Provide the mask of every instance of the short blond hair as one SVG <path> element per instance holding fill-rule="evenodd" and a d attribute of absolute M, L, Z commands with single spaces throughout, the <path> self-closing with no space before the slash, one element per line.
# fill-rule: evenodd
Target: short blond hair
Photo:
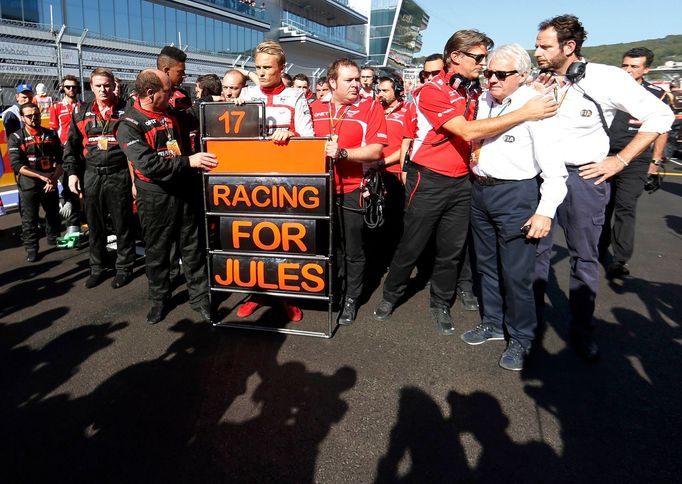
<path fill-rule="evenodd" d="M 261 54 L 261 53 L 275 56 L 280 67 L 286 63 L 285 55 L 282 46 L 278 42 L 270 40 L 266 40 L 257 45 L 254 51 L 254 59 L 257 54 Z"/>

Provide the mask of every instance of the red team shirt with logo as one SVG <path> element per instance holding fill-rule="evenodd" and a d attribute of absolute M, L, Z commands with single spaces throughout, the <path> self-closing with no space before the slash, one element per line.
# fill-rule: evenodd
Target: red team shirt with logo
<path fill-rule="evenodd" d="M 399 103 L 395 110 L 386 116 L 386 124 L 388 139 L 388 145 L 383 149 L 382 154 L 384 159 L 401 148 L 402 142 L 404 138 L 415 139 L 417 131 L 417 117 L 416 108 L 413 103 L 403 101 Z M 401 166 L 399 162 L 388 166 L 384 170 L 396 174 L 401 174 Z"/>
<path fill-rule="evenodd" d="M 332 134 L 332 122 L 330 115 L 334 120 L 334 129 L 338 137 L 339 148 L 350 149 L 378 143 L 384 145 L 388 144 L 388 136 L 386 130 L 386 122 L 382 105 L 370 98 L 359 97 L 353 104 L 341 106 L 338 110 L 335 104 L 330 103 L 331 98 L 329 94 L 326 99 L 313 102 L 310 107 L 313 120 L 315 136 L 326 137 Z M 336 190 L 336 194 L 349 193 L 359 188 L 360 183 L 364 175 L 363 163 L 341 159 L 334 167 Z"/>
<path fill-rule="evenodd" d="M 64 100 L 52 105 L 50 109 L 50 115 L 49 124 L 50 128 L 55 130 L 58 132 L 62 145 L 66 142 L 73 112 L 75 106 L 80 106 L 79 102 L 69 103 Z"/>
<path fill-rule="evenodd" d="M 447 74 L 441 70 L 441 73 L 420 89 L 416 98 L 416 102 L 418 110 L 418 136 L 415 140 L 411 156 L 411 161 L 440 174 L 451 177 L 460 177 L 469 174 L 470 143 L 458 136 L 454 136 L 444 129 L 443 125 L 457 116 L 464 116 L 467 108 L 467 100 L 460 91 L 450 87 L 449 82 L 454 73 Z M 472 93 L 467 114 L 467 120 L 473 120 L 475 115 L 478 93 Z"/>

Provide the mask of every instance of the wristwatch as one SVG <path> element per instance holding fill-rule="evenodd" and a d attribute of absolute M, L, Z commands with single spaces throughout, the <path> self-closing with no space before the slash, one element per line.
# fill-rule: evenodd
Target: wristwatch
<path fill-rule="evenodd" d="M 348 159 L 348 153 L 346 149 L 344 148 L 343 148 L 339 150 L 338 158 L 339 160 L 343 160 Z"/>

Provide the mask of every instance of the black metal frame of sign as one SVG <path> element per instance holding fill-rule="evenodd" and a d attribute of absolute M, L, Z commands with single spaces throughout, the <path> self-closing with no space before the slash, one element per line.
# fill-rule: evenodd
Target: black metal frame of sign
<path fill-rule="evenodd" d="M 213 326 L 331 338 L 335 329 L 332 309 L 334 181 L 332 159 L 325 159 L 324 171 L 311 173 L 246 172 L 243 165 L 250 160 L 242 160 L 240 170 L 230 171 L 230 163 L 221 162 L 219 153 L 219 169 L 203 174 L 203 189 L 209 284 L 209 300 L 213 308 L 214 295 L 219 292 L 269 295 L 277 297 L 297 298 L 327 302 L 327 323 L 323 331 L 315 331 L 212 320 Z M 207 151 L 207 142 L 226 142 L 225 149 L 237 153 L 249 153 L 244 148 L 266 140 L 264 103 L 249 103 L 237 106 L 233 103 L 203 103 L 200 109 L 201 142 L 202 150 Z M 288 144 L 309 142 L 312 138 L 292 138 Z M 239 127 L 233 122 L 240 116 L 244 116 Z M 235 110 L 246 115 L 234 115 Z"/>

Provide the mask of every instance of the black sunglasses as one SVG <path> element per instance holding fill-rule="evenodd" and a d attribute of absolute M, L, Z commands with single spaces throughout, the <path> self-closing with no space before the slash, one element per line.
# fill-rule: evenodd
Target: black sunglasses
<path fill-rule="evenodd" d="M 487 57 L 487 54 L 474 54 L 464 51 L 458 51 L 462 54 L 473 59 L 474 60 L 476 64 L 478 64 Z"/>
<path fill-rule="evenodd" d="M 440 72 L 440 70 L 428 71 L 423 70 L 422 72 L 425 77 L 432 77 L 438 75 Z"/>
<path fill-rule="evenodd" d="M 77 87 L 77 85 L 64 85 L 63 88 L 66 89 L 76 89 Z"/>
<path fill-rule="evenodd" d="M 41 114 L 39 113 L 33 113 L 29 114 L 23 114 L 23 117 L 28 118 L 32 118 L 41 117 Z"/>
<path fill-rule="evenodd" d="M 513 75 L 518 74 L 518 70 L 506 71 L 500 71 L 486 70 L 483 74 L 486 79 L 490 79 L 493 75 L 500 81 L 504 81 L 507 77 Z"/>

